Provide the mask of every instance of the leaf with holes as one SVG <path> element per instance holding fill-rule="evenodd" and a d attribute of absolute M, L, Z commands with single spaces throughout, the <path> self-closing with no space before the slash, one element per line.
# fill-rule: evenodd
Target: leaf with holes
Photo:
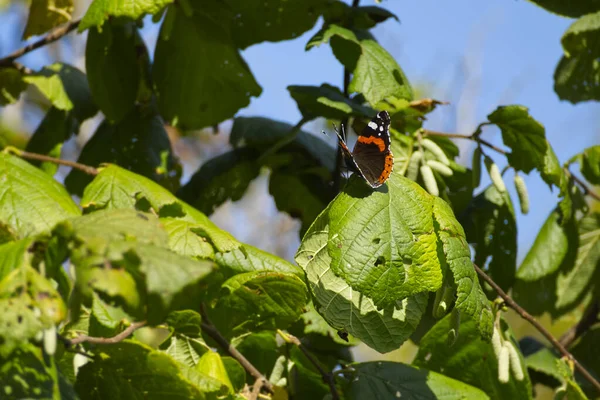
<path fill-rule="evenodd" d="M 136 20 L 147 14 L 153 15 L 159 13 L 174 0 L 155 0 L 151 1 L 145 0 L 136 0 L 125 2 L 115 2 L 112 0 L 93 0 L 82 20 L 77 30 L 81 32 L 93 26 L 100 28 L 110 17 L 124 17 L 131 20 Z"/>
<path fill-rule="evenodd" d="M 73 9 L 73 0 L 39 0 L 31 3 L 27 24 L 21 39 L 26 40 L 31 36 L 43 34 L 53 28 L 71 20 Z"/>

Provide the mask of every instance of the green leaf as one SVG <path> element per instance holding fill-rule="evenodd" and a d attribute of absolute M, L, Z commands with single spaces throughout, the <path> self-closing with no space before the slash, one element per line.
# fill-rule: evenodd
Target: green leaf
<path fill-rule="evenodd" d="M 265 373 L 271 371 L 279 355 L 275 331 L 256 331 L 243 336 L 241 338 L 232 340 L 232 343 L 237 350 L 241 353 L 260 371 Z"/>
<path fill-rule="evenodd" d="M 374 40 L 370 38 L 359 39 L 355 33 L 338 25 L 332 24 L 324 28 L 309 40 L 306 50 L 324 43 L 330 42 L 334 55 L 348 69 L 352 71 L 353 77 L 349 86 L 349 92 L 363 94 L 368 103 L 373 107 L 381 101 L 390 98 L 412 100 L 413 95 L 411 87 L 403 71 L 390 54 Z"/>
<path fill-rule="evenodd" d="M 247 244 L 242 244 L 236 249 L 231 251 L 216 253 L 215 260 L 220 267 L 227 268 L 232 273 L 256 272 L 261 271 L 279 272 L 289 274 L 293 274 L 299 277 L 305 276 L 300 268 L 274 255 Z"/>
<path fill-rule="evenodd" d="M 257 161 L 257 153 L 251 149 L 237 149 L 211 159 L 205 163 L 201 167 L 178 192 L 178 196 L 202 212 L 209 215 L 213 213 L 216 208 L 228 200 L 235 201 L 240 200 L 246 191 L 249 185 L 260 174 L 260 166 Z"/>
<path fill-rule="evenodd" d="M 531 399 L 531 383 L 527 374 L 522 381 L 518 381 L 511 373 L 509 383 L 500 383 L 498 379 L 498 360 L 491 343 L 482 340 L 479 334 L 476 321 L 470 318 L 461 318 L 459 333 L 455 343 L 451 348 L 447 344 L 448 332 L 451 328 L 451 315 L 447 315 L 434 326 L 421 340 L 419 350 L 414 362 L 416 366 L 427 368 L 433 371 L 442 372 L 449 377 L 456 379 L 479 388 L 489 395 L 493 399 Z M 503 327 L 503 336 L 512 342 L 518 353 L 521 365 L 525 364 L 517 343 L 509 329 Z"/>
<path fill-rule="evenodd" d="M 560 381 L 564 381 L 564 377 L 561 373 L 557 363 L 561 361 L 549 348 L 542 348 L 542 349 L 526 357 L 525 361 L 529 369 L 539 372 L 552 377 Z"/>
<path fill-rule="evenodd" d="M 89 319 L 89 326 L 88 335 L 98 337 L 111 337 L 121 332 L 126 326 L 124 323 L 129 322 L 134 322 L 134 319 L 122 310 L 121 308 L 112 306 L 101 300 L 98 295 L 94 295 L 92 303 L 91 313 Z"/>
<path fill-rule="evenodd" d="M 56 63 L 45 67 L 38 72 L 30 75 L 24 76 L 23 80 L 28 83 L 35 85 L 46 98 L 51 102 L 53 106 L 61 110 L 68 111 L 72 110 L 80 122 L 95 115 L 97 111 L 96 107 L 91 101 L 91 94 L 88 85 L 86 76 L 78 69 L 69 65 L 60 63 Z"/>
<path fill-rule="evenodd" d="M 110 0 L 94 0 L 89 7 L 78 28 L 78 31 L 81 32 L 93 26 L 100 27 L 111 17 L 124 17 L 132 20 L 136 20 L 147 14 L 155 15 L 159 13 L 174 0 L 160 0 L 156 1 L 142 0 L 136 0 L 125 2 Z"/>
<path fill-rule="evenodd" d="M 596 61 L 600 53 L 598 46 L 600 42 L 597 35 L 600 30 L 600 3 L 595 7 L 594 12 L 583 16 L 573 23 L 563 35 L 561 41 L 564 51 L 564 55 L 557 66 L 554 75 L 555 84 L 554 89 L 562 100 L 568 100 L 573 103 L 590 100 L 600 100 L 600 88 L 598 84 L 598 79 L 600 75 L 600 69 Z"/>
<path fill-rule="evenodd" d="M 449 205 L 440 198 L 435 198 L 433 211 L 438 231 L 437 231 L 446 263 L 453 276 L 457 289 L 457 295 L 455 307 L 464 315 L 469 316 L 475 320 L 481 337 L 485 340 L 491 339 L 493 319 L 490 304 L 479 283 L 479 279 L 471 261 L 470 252 L 463 229 L 456 219 Z"/>
<path fill-rule="evenodd" d="M 600 352 L 597 345 L 600 338 L 600 329 L 596 326 L 583 334 L 580 340 L 575 343 L 571 350 L 571 352 L 576 359 L 589 371 L 597 376 L 600 369 Z M 582 376 L 577 373 L 576 376 L 582 387 L 590 398 L 597 397 L 597 389 L 585 380 Z"/>
<path fill-rule="evenodd" d="M 161 218 L 160 221 L 164 230 L 166 231 L 169 237 L 169 248 L 176 253 L 186 256 L 202 259 L 214 259 L 215 255 L 214 249 L 208 240 L 202 234 L 202 227 L 198 224 L 188 221 L 172 218 Z"/>
<path fill-rule="evenodd" d="M 235 44 L 242 49 L 254 44 L 266 41 L 275 42 L 284 40 L 295 39 L 313 27 L 324 7 L 328 5 L 327 0 L 278 0 L 267 2 L 260 0 L 229 0 L 226 4 L 232 11 L 230 17 L 232 34 Z"/>
<path fill-rule="evenodd" d="M 246 383 L 246 372 L 244 368 L 237 360 L 231 357 L 227 356 L 222 356 L 221 359 L 225 368 L 227 376 L 229 377 L 234 393 L 240 392 L 244 387 Z"/>
<path fill-rule="evenodd" d="M 559 0 L 531 0 L 532 2 L 549 11 L 557 14 L 573 18 L 575 18 L 600 10 L 600 1 L 596 0 L 577 0 L 566 2 Z"/>
<path fill-rule="evenodd" d="M 56 223 L 68 218 L 79 215 L 81 212 L 66 191 L 63 186 L 42 171 L 21 159 L 0 151 L 0 199 L 0 224 L 3 225 L 20 238 L 50 231 Z"/>
<path fill-rule="evenodd" d="M 512 152 L 507 156 L 510 164 L 514 168 L 528 173 L 535 168 L 543 172 L 548 144 L 545 138 L 545 129 L 541 124 L 531 117 L 527 108 L 523 106 L 515 105 L 509 106 L 501 106 L 488 116 L 489 121 L 497 125 L 501 131 L 504 144 L 511 148 Z"/>
<path fill-rule="evenodd" d="M 219 327 L 221 332 L 228 336 L 227 333 L 232 332 L 237 335 L 250 330 L 279 328 L 284 329 L 290 324 L 298 319 L 308 301 L 308 295 L 305 283 L 295 275 L 277 272 L 259 271 L 239 274 L 227 280 L 222 286 L 222 294 L 212 312 L 214 314 L 213 321 Z"/>
<path fill-rule="evenodd" d="M 67 312 L 66 307 L 60 295 L 54 288 L 51 282 L 43 277 L 29 265 L 25 265 L 20 268 L 13 270 L 0 281 L 0 308 L 3 316 L 0 325 L 0 336 L 3 340 L 0 344 L 0 357 L 6 357 L 16 348 L 35 337 L 43 329 L 47 329 L 60 323 L 66 318 Z"/>
<path fill-rule="evenodd" d="M 33 238 L 27 238 L 10 242 L 0 245 L 0 281 L 15 269 L 25 268 L 26 266 L 31 265 L 32 254 L 29 252 L 34 242 Z"/>
<path fill-rule="evenodd" d="M 223 385 L 227 386 L 227 387 L 231 393 L 233 390 L 233 385 L 232 385 L 220 355 L 216 352 L 211 350 L 204 353 L 196 365 L 195 370 L 205 375 L 218 381 Z"/>
<path fill-rule="evenodd" d="M 586 148 L 581 154 L 579 158 L 580 168 L 583 175 L 587 181 L 594 185 L 600 185 L 600 146 L 591 146 L 593 147 Z"/>
<path fill-rule="evenodd" d="M 517 229 L 512 202 L 507 192 L 499 192 L 494 185 L 490 185 L 484 191 L 474 198 L 468 208 L 463 223 L 467 232 L 467 239 L 475 248 L 474 262 L 483 268 L 487 268 L 494 281 L 500 285 L 504 290 L 508 290 L 514 282 L 516 270 L 517 244 Z"/>
<path fill-rule="evenodd" d="M 201 336 L 201 318 L 199 314 L 192 310 L 172 311 L 167 318 L 166 323 L 171 333 L 170 337 L 166 341 L 161 344 L 160 348 L 170 355 L 177 361 L 189 367 L 194 367 L 205 352 L 210 350 L 209 346 L 205 343 Z"/>
<path fill-rule="evenodd" d="M 405 364 L 388 361 L 376 361 L 354 364 L 350 365 L 354 372 L 352 381 L 345 388 L 344 393 L 348 393 L 350 399 L 403 398 L 415 399 L 426 398 L 442 398 L 450 400 L 469 399 L 489 399 L 486 393 L 472 386 L 435 372 L 413 367 Z"/>
<path fill-rule="evenodd" d="M 184 129 L 197 129 L 216 124 L 231 117 L 240 109 L 248 105 L 251 97 L 260 95 L 262 90 L 252 75 L 247 65 L 238 52 L 231 34 L 218 19 L 214 19 L 204 11 L 202 7 L 194 2 L 194 16 L 186 16 L 184 11 L 176 7 L 170 7 L 167 12 L 167 19 L 173 18 L 169 27 L 163 24 L 157 44 L 152 74 L 158 98 L 158 104 L 162 114 L 167 121 Z"/>
<path fill-rule="evenodd" d="M 116 344 L 99 348 L 101 356 L 80 368 L 75 385 L 76 392 L 82 398 L 89 398 L 122 400 L 136 398 L 156 399 L 161 400 L 167 398 L 179 399 L 188 398 L 204 398 L 201 392 L 202 388 L 197 387 L 185 377 L 176 361 L 167 354 L 154 350 L 147 346 L 130 340 L 126 340 Z"/>
<path fill-rule="evenodd" d="M 0 356 L 0 380 L 3 399 L 58 399 L 69 400 L 76 399 L 73 390 L 56 368 L 53 363 L 47 363 L 42 349 L 32 344 L 28 344 L 18 348 L 8 357 L 4 357 Z"/>
<path fill-rule="evenodd" d="M 140 82 L 140 67 L 137 62 L 144 59 L 143 55 L 147 55 L 147 50 L 138 32 L 134 23 L 121 24 L 110 22 L 100 30 L 93 28 L 89 30 L 86 47 L 86 69 L 91 92 L 96 102 L 108 120 L 112 122 L 117 122 L 124 118 L 133 108 L 137 95 Z"/>
<path fill-rule="evenodd" d="M 156 183 L 144 177 L 114 165 L 101 168 L 99 173 L 85 190 L 80 205 L 85 209 L 91 209 L 104 208 L 111 209 L 128 208 L 132 209 L 144 201 L 161 217 L 174 217 L 200 225 L 194 230 L 201 231 L 208 238 L 217 251 L 228 252 L 240 247 L 241 243 L 237 241 L 228 233 L 220 229 L 215 225 L 203 214 L 187 204 L 179 200 L 170 192 Z"/>
<path fill-rule="evenodd" d="M 341 277 L 354 289 L 373 300 L 377 306 L 387 307 L 408 296 L 427 291 L 436 291 L 442 284 L 442 267 L 437 254 L 437 236 L 434 230 L 433 209 L 433 197 L 429 195 L 416 183 L 396 175 L 392 175 L 383 190 L 374 191 L 366 186 L 361 178 L 354 176 L 344 190 L 331 204 L 328 210 L 329 238 L 327 245 L 327 251 L 331 258 L 331 268 L 333 273 Z"/>
<path fill-rule="evenodd" d="M 115 163 L 122 167 L 150 178 L 168 187 L 172 187 L 178 184 L 179 177 L 170 142 L 162 120 L 159 115 L 136 106 L 125 118 L 115 125 L 105 120 L 100 124 L 92 137 L 85 145 L 77 161 L 86 165 L 98 166 L 102 163 Z M 78 195 L 82 194 L 86 185 L 92 181 L 93 177 L 77 169 L 72 169 L 64 182 L 69 191 Z"/>
<path fill-rule="evenodd" d="M 566 256 L 570 247 L 576 248 L 577 244 L 577 227 L 573 222 L 569 222 L 565 225 L 560 224 L 561 217 L 557 208 L 551 212 L 537 236 L 533 244 L 519 268 L 517 274 L 518 280 L 529 281 L 535 281 L 553 273 L 558 270 Z"/>
<path fill-rule="evenodd" d="M 74 8 L 72 0 L 44 0 L 32 2 L 30 7 L 28 20 L 23 35 L 22 40 L 27 40 L 29 37 L 42 34 L 55 27 L 71 20 Z"/>
<path fill-rule="evenodd" d="M 320 86 L 288 86 L 288 90 L 297 104 L 299 109 L 304 117 L 308 119 L 313 119 L 319 117 L 323 117 L 327 119 L 341 120 L 349 116 L 368 117 L 373 117 L 375 113 L 372 109 L 360 105 L 347 98 L 338 88 L 327 84 L 323 84 Z"/>
<path fill-rule="evenodd" d="M 417 326 L 426 307 L 427 301 L 427 294 L 420 294 L 400 300 L 386 308 L 378 308 L 371 298 L 353 289 L 340 277 L 334 274 L 331 268 L 332 259 L 327 250 L 330 234 L 329 207 L 321 213 L 310 228 L 304 238 L 296 256 L 296 261 L 305 271 L 316 309 L 333 328 L 346 331 L 361 340 L 374 349 L 380 352 L 388 352 L 397 348 L 408 339 Z"/>
<path fill-rule="evenodd" d="M 301 335 L 298 336 L 311 336 L 310 344 L 313 348 L 315 343 L 314 337 L 318 336 L 328 338 L 336 344 L 344 347 L 357 345 L 358 341 L 353 338 L 348 337 L 348 341 L 341 338 L 337 330 L 331 327 L 317 311 L 312 303 L 309 303 L 307 307 L 309 310 L 301 315 Z"/>
<path fill-rule="evenodd" d="M 557 281 L 557 301 L 556 306 L 559 308 L 574 304 L 585 295 L 590 286 L 594 284 L 600 276 L 600 213 L 596 212 L 587 215 L 579 221 L 579 245 L 577 251 L 577 256 L 573 269 L 560 271 Z"/>
<path fill-rule="evenodd" d="M 14 103 L 19 99 L 21 92 L 27 88 L 27 85 L 22 78 L 21 72 L 15 68 L 9 67 L 5 68 L 0 68 L 0 105 L 3 106 Z"/>
<path fill-rule="evenodd" d="M 544 162 L 543 169 L 540 170 L 541 177 L 549 186 L 553 185 L 560 188 L 562 193 L 562 188 L 566 187 L 567 180 L 563 169 L 559 162 L 557 157 L 551 145 L 547 142 L 547 150 L 544 158 Z"/>

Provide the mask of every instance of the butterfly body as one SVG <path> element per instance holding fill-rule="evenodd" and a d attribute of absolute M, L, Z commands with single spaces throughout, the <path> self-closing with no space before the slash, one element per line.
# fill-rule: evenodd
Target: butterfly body
<path fill-rule="evenodd" d="M 349 167 L 352 171 L 361 175 L 372 188 L 378 188 L 386 182 L 390 175 L 393 169 L 393 155 L 390 148 L 391 141 L 390 136 L 390 117 L 387 111 L 381 111 L 370 121 L 360 134 L 352 152 L 348 147 L 344 139 L 336 130 L 339 142 Z"/>

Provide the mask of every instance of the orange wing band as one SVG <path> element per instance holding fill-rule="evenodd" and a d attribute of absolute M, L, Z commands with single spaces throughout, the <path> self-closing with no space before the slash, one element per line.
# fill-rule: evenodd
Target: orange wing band
<path fill-rule="evenodd" d="M 384 170 L 378 180 L 379 183 L 381 184 L 385 183 L 391 174 L 393 169 L 393 156 L 391 153 L 386 156 Z"/>
<path fill-rule="evenodd" d="M 365 144 L 369 144 L 373 143 L 373 144 L 377 145 L 380 151 L 383 152 L 385 151 L 385 143 L 383 139 L 376 137 L 370 136 L 372 137 L 360 136 L 358 138 L 358 142 L 364 143 Z"/>

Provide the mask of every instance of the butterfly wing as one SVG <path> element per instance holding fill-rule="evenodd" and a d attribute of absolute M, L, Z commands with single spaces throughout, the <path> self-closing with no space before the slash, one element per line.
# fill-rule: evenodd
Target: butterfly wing
<path fill-rule="evenodd" d="M 390 119 L 389 114 L 385 111 L 380 111 L 368 124 L 363 130 L 359 136 L 352 153 L 355 164 L 369 185 L 375 188 L 381 186 L 389 177 L 393 168 L 393 156 L 390 147 Z"/>

